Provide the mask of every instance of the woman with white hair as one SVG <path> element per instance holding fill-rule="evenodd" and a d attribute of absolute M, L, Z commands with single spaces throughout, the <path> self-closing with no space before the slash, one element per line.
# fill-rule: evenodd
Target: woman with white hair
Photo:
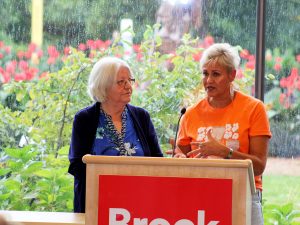
<path fill-rule="evenodd" d="M 138 156 L 163 157 L 158 141 L 155 130 L 148 112 L 141 108 L 133 106 L 129 104 L 132 93 L 132 85 L 135 80 L 132 75 L 129 65 L 124 61 L 115 57 L 104 57 L 95 64 L 90 74 L 88 84 L 88 91 L 91 97 L 96 103 L 79 111 L 75 116 L 73 126 L 69 157 L 70 162 L 69 171 L 74 177 L 74 212 L 85 212 L 85 193 L 86 169 L 85 165 L 82 161 L 82 157 L 86 154 L 118 156 Z"/>
<path fill-rule="evenodd" d="M 200 63 L 202 74 L 202 80 L 207 96 L 192 106 L 188 108 L 181 121 L 177 140 L 176 157 L 212 158 L 235 159 L 250 159 L 253 164 L 257 194 L 252 196 L 252 224 L 258 225 L 263 224 L 262 210 L 261 205 L 262 177 L 266 164 L 267 159 L 268 145 L 271 135 L 269 123 L 264 104 L 259 100 L 254 98 L 234 89 L 233 83 L 239 65 L 240 59 L 238 52 L 235 48 L 226 43 L 216 43 L 204 51 Z"/>

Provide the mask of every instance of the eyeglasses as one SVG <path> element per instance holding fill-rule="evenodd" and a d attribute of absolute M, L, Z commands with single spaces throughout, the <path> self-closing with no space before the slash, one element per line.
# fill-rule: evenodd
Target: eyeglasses
<path fill-rule="evenodd" d="M 128 82 L 129 84 L 132 85 L 135 83 L 135 79 L 133 78 L 131 78 L 127 80 L 120 80 L 116 82 L 119 87 L 125 87 Z"/>

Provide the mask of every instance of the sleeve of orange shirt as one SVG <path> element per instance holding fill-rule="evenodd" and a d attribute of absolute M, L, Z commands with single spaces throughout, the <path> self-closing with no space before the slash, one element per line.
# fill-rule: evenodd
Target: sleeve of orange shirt
<path fill-rule="evenodd" d="M 260 100 L 259 102 L 256 106 L 252 116 L 251 115 L 250 121 L 251 127 L 250 125 L 249 134 L 250 136 L 254 136 L 265 135 L 271 137 L 270 127 L 269 122 L 266 111 L 265 106 Z"/>

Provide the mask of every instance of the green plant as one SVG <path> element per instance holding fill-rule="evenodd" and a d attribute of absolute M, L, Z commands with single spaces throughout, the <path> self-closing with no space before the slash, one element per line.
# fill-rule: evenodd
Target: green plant
<path fill-rule="evenodd" d="M 11 147 L 18 146 L 20 139 L 23 135 L 27 133 L 27 129 L 29 125 L 29 124 L 26 123 L 28 122 L 27 118 L 22 115 L 22 112 L 18 111 L 13 111 L 7 107 L 3 107 L 0 103 L 0 113 L 1 117 L 0 124 L 0 133 L 1 131 L 0 139 L 0 152 L 5 148 L 7 147 Z"/>
<path fill-rule="evenodd" d="M 50 74 L 48 77 L 30 82 L 15 82 L 5 85 L 5 90 L 10 93 L 15 93 L 17 102 L 23 102 L 24 108 L 25 108 L 23 112 L 19 112 L 22 117 L 27 119 L 25 121 L 21 121 L 21 124 L 27 121 L 26 125 L 28 126 L 27 134 L 34 143 L 45 143 L 47 151 L 52 152 L 57 155 L 58 150 L 65 145 L 68 145 L 70 136 L 73 117 L 75 113 L 81 107 L 90 103 L 90 101 L 86 93 L 86 85 L 87 75 L 91 67 L 92 63 L 82 52 L 78 52 L 74 49 L 74 54 L 66 60 L 64 66 L 60 71 Z"/>
<path fill-rule="evenodd" d="M 292 203 L 288 203 L 283 205 L 269 204 L 263 206 L 265 224 L 268 225 L 299 225 L 300 223 L 300 210 L 295 210 L 293 205 Z"/>
<path fill-rule="evenodd" d="M 0 203 L 0 209 L 5 210 L 25 210 L 48 211 L 71 211 L 72 207 L 72 195 L 73 197 L 72 177 L 67 174 L 67 168 L 68 162 L 66 149 L 61 149 L 59 156 L 55 159 L 50 155 L 46 155 L 40 146 L 29 145 L 22 148 L 7 148 L 2 152 L 1 157 L 6 159 L 5 161 L 0 163 Z"/>

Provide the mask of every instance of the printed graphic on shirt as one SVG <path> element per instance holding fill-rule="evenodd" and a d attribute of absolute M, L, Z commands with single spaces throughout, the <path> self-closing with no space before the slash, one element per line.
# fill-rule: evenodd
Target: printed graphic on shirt
<path fill-rule="evenodd" d="M 238 123 L 235 123 L 231 124 L 226 124 L 223 126 L 215 126 L 203 127 L 199 127 L 197 131 L 198 136 L 197 137 L 197 141 L 201 142 L 205 142 L 209 140 L 207 135 L 210 130 L 212 130 L 212 135 L 215 139 L 228 147 L 234 149 L 232 150 L 236 150 L 239 149 L 240 145 L 239 138 L 239 125 Z"/>

